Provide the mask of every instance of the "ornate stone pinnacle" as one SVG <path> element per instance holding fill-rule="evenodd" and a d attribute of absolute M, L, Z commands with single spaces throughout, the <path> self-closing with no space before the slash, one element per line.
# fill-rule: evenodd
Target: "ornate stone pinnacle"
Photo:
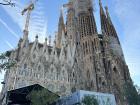
<path fill-rule="evenodd" d="M 108 6 L 105 6 L 106 11 L 108 11 Z"/>
<path fill-rule="evenodd" d="M 37 34 L 35 38 L 38 39 L 38 35 Z"/>
<path fill-rule="evenodd" d="M 46 43 L 48 39 L 47 40 L 47 36 L 45 39 Z"/>

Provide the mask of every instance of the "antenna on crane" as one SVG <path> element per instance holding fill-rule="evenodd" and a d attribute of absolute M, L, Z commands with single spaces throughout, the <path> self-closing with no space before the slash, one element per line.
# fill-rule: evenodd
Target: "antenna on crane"
<path fill-rule="evenodd" d="M 25 27 L 23 32 L 24 34 L 23 38 L 23 42 L 21 46 L 21 47 L 25 46 L 27 41 L 28 41 L 28 39 L 29 29 L 28 31 L 29 27 L 30 17 L 31 13 L 34 8 L 34 4 L 39 0 L 32 0 L 30 4 L 25 8 L 23 10 L 21 13 L 22 15 L 26 15 L 24 14 L 27 13 Z"/>

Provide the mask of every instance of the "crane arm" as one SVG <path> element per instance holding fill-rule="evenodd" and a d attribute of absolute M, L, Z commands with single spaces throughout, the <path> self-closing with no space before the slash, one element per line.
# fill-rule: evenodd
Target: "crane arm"
<path fill-rule="evenodd" d="M 32 3 L 22 11 L 22 15 L 24 15 L 26 11 L 30 10 L 30 11 L 34 9 L 34 4 Z"/>

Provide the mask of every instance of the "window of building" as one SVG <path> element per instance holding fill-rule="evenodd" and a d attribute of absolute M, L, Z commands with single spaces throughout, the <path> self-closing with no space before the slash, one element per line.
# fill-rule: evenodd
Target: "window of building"
<path fill-rule="evenodd" d="M 113 70 L 116 74 L 117 72 L 117 70 L 115 66 L 113 69 Z"/>
<path fill-rule="evenodd" d="M 25 76 L 28 76 L 29 74 L 29 72 L 25 71 Z"/>
<path fill-rule="evenodd" d="M 87 74 L 87 78 L 90 79 L 90 73 L 88 69 Z"/>
<path fill-rule="evenodd" d="M 27 64 L 24 64 L 24 69 L 28 68 L 27 67 Z"/>
<path fill-rule="evenodd" d="M 94 83 L 92 79 L 91 83 L 91 87 L 94 88 Z"/>
<path fill-rule="evenodd" d="M 97 71 L 100 72 L 100 70 L 101 69 L 97 68 Z"/>
<path fill-rule="evenodd" d="M 38 66 L 38 70 L 40 71 L 41 70 L 41 66 Z"/>
<path fill-rule="evenodd" d="M 36 55 L 34 53 L 33 56 L 34 60 L 36 57 Z"/>
<path fill-rule="evenodd" d="M 71 90 L 72 94 L 73 93 L 77 90 L 76 89 L 74 86 Z"/>
<path fill-rule="evenodd" d="M 102 80 L 101 77 L 99 77 L 99 83 L 100 85 Z"/>
<path fill-rule="evenodd" d="M 86 49 L 87 47 L 87 41 L 86 43 Z"/>
<path fill-rule="evenodd" d="M 105 86 L 105 82 L 103 80 L 102 85 Z"/>
<path fill-rule="evenodd" d="M 73 71 L 73 73 L 73 78 L 75 75 Z"/>

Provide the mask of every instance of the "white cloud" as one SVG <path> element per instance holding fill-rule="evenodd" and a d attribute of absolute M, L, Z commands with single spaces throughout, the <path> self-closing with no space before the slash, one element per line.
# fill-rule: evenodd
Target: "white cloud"
<path fill-rule="evenodd" d="M 2 23 L 7 30 L 11 33 L 13 33 L 11 34 L 15 36 L 13 37 L 17 37 L 15 38 L 19 39 L 19 36 L 8 26 L 6 22 L 4 22 L 0 17 L 0 23 Z"/>
<path fill-rule="evenodd" d="M 12 49 L 14 49 L 14 47 L 10 42 L 6 41 L 4 42 Z"/>
<path fill-rule="evenodd" d="M 46 24 L 45 24 L 46 22 L 44 10 L 45 10 L 42 5 L 43 5 L 42 1 L 38 1 L 35 6 L 35 9 L 32 11 L 30 20 L 29 29 L 29 39 L 32 41 L 34 41 L 36 35 L 39 34 L 39 39 L 41 42 L 45 42 L 43 40 L 44 36 L 45 38 L 46 32 L 44 32 L 45 27 L 46 29 Z M 24 28 L 26 18 L 26 14 L 23 16 L 22 17 L 21 12 L 27 4 L 22 4 L 21 1 L 14 0 L 16 4 L 16 7 L 12 7 L 8 6 L 7 8 L 7 6 L 3 6 L 3 8 L 13 20 L 19 27 L 22 31 Z M 10 31 L 10 32 L 16 36 L 16 34 L 12 31 Z M 10 29 L 9 27 L 8 29 Z M 40 39 L 41 37 L 41 41 Z"/>
<path fill-rule="evenodd" d="M 24 19 L 22 15 L 21 14 L 21 10 L 22 12 L 23 5 L 19 3 L 21 2 L 15 0 L 13 1 L 17 4 L 16 5 L 15 7 L 7 6 L 2 6 L 3 8 L 7 13 L 19 27 L 21 29 L 21 31 L 24 25 L 23 22 L 24 24 Z"/>
<path fill-rule="evenodd" d="M 45 11 L 43 10 L 45 10 L 43 6 L 43 3 L 40 1 L 41 2 L 37 2 L 35 8 L 35 9 L 32 14 L 31 19 L 33 21 L 30 22 L 30 26 L 29 30 L 31 30 L 30 33 L 30 40 L 33 41 L 34 41 L 36 35 L 40 36 L 39 37 L 39 42 L 43 43 L 45 41 L 46 33 L 47 23 L 47 19 L 45 17 Z"/>
<path fill-rule="evenodd" d="M 32 41 L 36 40 L 35 39 L 36 34 L 40 35 L 39 36 L 39 42 L 43 43 L 45 40 L 45 39 L 47 32 L 47 19 L 45 19 L 45 14 L 43 8 L 44 10 L 43 5 L 41 8 L 42 3 L 39 3 L 43 1 L 40 1 L 37 5 L 41 5 L 39 7 L 37 6 L 35 8 L 35 10 L 33 10 L 30 21 L 29 32 L 29 39 Z M 15 4 L 16 2 L 16 7 L 4 6 L 2 6 L 2 7 L 13 21 L 14 22 L 18 25 L 21 30 L 23 30 L 25 23 L 26 15 L 24 16 L 21 15 L 21 12 L 25 6 L 25 4 L 21 4 L 21 0 L 14 0 Z M 1 19 L 0 18 L 0 23 L 1 23 L 6 27 L 9 32 L 17 38 L 19 38 L 17 34 L 15 33 L 16 29 L 15 31 L 13 30 L 9 27 L 7 22 L 5 22 Z M 14 49 L 13 45 L 7 41 L 5 41 L 5 45 L 6 44 L 12 49 Z M 0 74 L 0 79 L 2 79 L 4 75 L 5 74 Z M 2 86 L 1 84 L 0 87 L 0 91 L 2 87 Z"/>

